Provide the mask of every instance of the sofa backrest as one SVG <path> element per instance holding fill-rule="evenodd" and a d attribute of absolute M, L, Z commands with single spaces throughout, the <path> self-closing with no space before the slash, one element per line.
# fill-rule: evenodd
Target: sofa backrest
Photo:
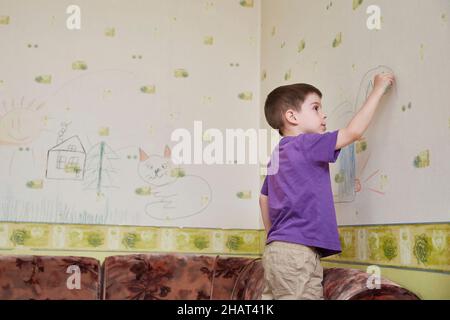
<path fill-rule="evenodd" d="M 30 256 L 0 256 L 0 300 L 41 299 L 63 299 L 94 300 L 98 299 L 115 300 L 143 299 L 192 300 L 260 300 L 264 287 L 264 272 L 260 258 L 217 256 L 204 256 L 192 254 L 153 254 L 135 254 L 120 256 L 111 256 L 106 258 L 102 267 L 97 259 L 84 257 Z M 412 292 L 387 279 L 381 278 L 378 289 L 372 280 L 371 275 L 360 270 L 341 268 L 324 269 L 323 287 L 325 300 L 359 300 L 370 299 L 415 300 L 420 298 Z"/>
<path fill-rule="evenodd" d="M 0 300 L 31 300 L 29 299 L 42 300 L 46 299 L 55 300 L 92 300 L 99 299 L 101 284 L 100 264 L 98 260 L 92 258 L 80 257 L 33 256 L 0 256 Z"/>

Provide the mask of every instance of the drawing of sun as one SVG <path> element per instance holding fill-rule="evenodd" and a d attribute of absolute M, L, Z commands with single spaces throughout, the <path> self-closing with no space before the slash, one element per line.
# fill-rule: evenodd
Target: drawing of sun
<path fill-rule="evenodd" d="M 42 131 L 46 130 L 47 118 L 43 113 L 42 107 L 44 106 L 44 103 L 36 104 L 34 100 L 27 104 L 24 103 L 24 99 L 23 97 L 19 103 L 13 100 L 9 103 L 3 101 L 0 110 L 0 145 L 24 145 L 29 143 L 38 138 Z"/>

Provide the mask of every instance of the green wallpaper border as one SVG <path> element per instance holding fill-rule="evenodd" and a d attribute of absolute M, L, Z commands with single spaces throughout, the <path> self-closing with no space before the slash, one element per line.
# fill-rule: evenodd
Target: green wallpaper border
<path fill-rule="evenodd" d="M 266 235 L 264 230 L 195 228 L 94 225 L 25 223 L 0 222 L 0 253 L 6 254 L 24 251 L 91 252 L 132 253 L 163 252 L 232 255 L 250 255 L 261 256 L 264 250 Z M 339 227 L 340 240 L 343 250 L 341 254 L 322 259 L 326 261 L 340 263 L 353 263 L 438 272 L 450 273 L 450 223 L 426 223 L 422 224 L 411 224 L 348 226 Z"/>
<path fill-rule="evenodd" d="M 174 252 L 208 254 L 253 255 L 260 255 L 264 246 L 264 237 L 261 237 L 261 230 L 219 229 L 195 228 L 158 227 L 95 225 L 63 224 L 21 223 L 0 222 L 0 252 L 33 250 L 38 251 L 52 251 L 127 252 Z"/>
<path fill-rule="evenodd" d="M 415 270 L 450 273 L 450 223 L 425 223 L 421 224 L 403 224 L 381 225 L 349 226 L 339 226 L 339 236 L 342 248 L 342 253 L 322 260 L 326 261 L 340 263 L 351 263 L 373 265 L 377 265 L 385 267 L 401 268 Z"/>

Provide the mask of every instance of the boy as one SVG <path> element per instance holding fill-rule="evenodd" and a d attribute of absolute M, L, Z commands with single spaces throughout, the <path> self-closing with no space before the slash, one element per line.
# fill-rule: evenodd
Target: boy
<path fill-rule="evenodd" d="M 267 239 L 263 259 L 265 288 L 261 299 L 323 299 L 323 289 L 322 285 L 323 273 L 319 258 L 341 253 L 341 248 L 338 233 L 328 164 L 336 161 L 341 149 L 359 139 L 367 128 L 381 99 L 388 87 L 394 84 L 394 75 L 389 73 L 375 75 L 373 89 L 363 106 L 346 127 L 332 132 L 326 132 L 326 116 L 323 112 L 321 103 L 322 93 L 316 88 L 307 84 L 296 84 L 280 87 L 272 91 L 268 96 L 265 103 L 265 113 L 266 119 L 271 127 L 278 130 L 282 137 L 278 145 L 279 164 L 277 173 L 265 177 L 259 200 L 263 222 L 267 233 Z"/>

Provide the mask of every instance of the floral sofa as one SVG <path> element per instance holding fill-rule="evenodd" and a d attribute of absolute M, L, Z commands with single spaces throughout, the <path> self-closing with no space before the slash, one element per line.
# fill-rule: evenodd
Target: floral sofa
<path fill-rule="evenodd" d="M 208 300 L 259 300 L 263 289 L 263 269 L 260 259 L 243 257 L 191 255 L 187 254 L 134 254 L 130 255 L 107 257 L 102 266 L 97 259 L 82 257 L 33 256 L 0 256 L 0 299 L 7 300 L 32 299 L 129 300 L 133 299 Z M 331 268 L 324 271 L 324 291 L 325 299 L 341 300 L 360 299 L 403 299 L 412 300 L 419 299 L 415 294 L 386 279 L 382 279 L 379 289 L 368 290 L 366 283 L 370 275 L 361 271 L 352 269 Z"/>

